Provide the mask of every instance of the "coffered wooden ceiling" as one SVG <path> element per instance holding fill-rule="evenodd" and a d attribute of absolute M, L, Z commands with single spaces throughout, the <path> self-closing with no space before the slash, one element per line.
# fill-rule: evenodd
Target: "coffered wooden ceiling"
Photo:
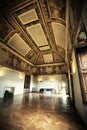
<path fill-rule="evenodd" d="M 65 61 L 66 49 L 65 35 L 66 31 L 66 15 L 65 17 L 66 11 L 66 1 L 64 0 L 7 0 L 3 0 L 0 5 L 0 41 L 8 48 L 15 52 L 16 52 L 15 55 L 17 54 L 21 56 L 21 58 L 22 58 L 33 66 L 39 66 L 66 65 Z"/>

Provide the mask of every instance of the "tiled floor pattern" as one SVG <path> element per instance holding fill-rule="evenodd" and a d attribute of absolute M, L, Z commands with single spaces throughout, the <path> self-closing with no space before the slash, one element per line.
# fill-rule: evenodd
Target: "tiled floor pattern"
<path fill-rule="evenodd" d="M 29 93 L 31 94 L 27 94 L 16 96 L 13 99 L 5 100 L 6 101 L 0 100 L 0 130 L 86 130 L 86 129 L 82 124 L 77 113 L 73 107 L 71 106 L 69 101 L 69 97 L 61 97 L 61 95 L 57 95 L 57 94 L 52 95 L 44 94 L 46 95 L 41 94 Z"/>

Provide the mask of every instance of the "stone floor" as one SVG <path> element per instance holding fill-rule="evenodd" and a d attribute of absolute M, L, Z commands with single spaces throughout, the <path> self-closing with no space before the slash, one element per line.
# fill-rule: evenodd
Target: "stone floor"
<path fill-rule="evenodd" d="M 85 130 L 87 129 L 83 126 L 81 121 L 77 113 L 70 103 L 68 95 L 63 97 L 61 95 L 53 94 L 54 95 L 48 94 L 44 94 L 29 93 L 31 94 L 27 94 L 16 96 L 12 99 L 6 100 L 0 100 L 0 130 Z"/>

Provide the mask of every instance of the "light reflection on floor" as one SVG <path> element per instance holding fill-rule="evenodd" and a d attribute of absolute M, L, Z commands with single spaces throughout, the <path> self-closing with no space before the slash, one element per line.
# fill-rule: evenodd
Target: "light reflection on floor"
<path fill-rule="evenodd" d="M 85 129 L 82 125 L 75 110 L 70 104 L 69 97 L 64 95 L 64 97 L 61 96 L 63 95 L 53 94 L 43 94 L 29 93 L 31 94 L 27 94 L 16 96 L 13 99 L 13 100 L 10 99 L 6 101 L 2 101 L 0 105 L 0 130 L 85 130 Z"/>

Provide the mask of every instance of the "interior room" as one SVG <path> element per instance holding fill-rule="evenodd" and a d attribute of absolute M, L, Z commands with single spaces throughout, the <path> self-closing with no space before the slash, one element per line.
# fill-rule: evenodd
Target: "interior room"
<path fill-rule="evenodd" d="M 87 12 L 87 0 L 23 0 L 4 0 L 0 2 L 0 130 L 87 130 Z"/>

